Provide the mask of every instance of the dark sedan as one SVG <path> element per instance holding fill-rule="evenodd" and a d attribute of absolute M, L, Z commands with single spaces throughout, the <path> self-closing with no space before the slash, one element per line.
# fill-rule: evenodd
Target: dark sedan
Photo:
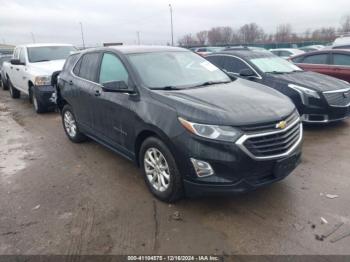
<path fill-rule="evenodd" d="M 350 84 L 344 81 L 318 73 L 304 71 L 295 65 L 270 53 L 255 51 L 229 51 L 209 55 L 205 58 L 213 63 L 230 75 L 242 77 L 266 85 L 275 89 L 288 96 L 295 104 L 299 112 L 303 117 L 303 122 L 318 123 L 324 123 L 342 120 L 349 116 L 350 106 Z"/>
<path fill-rule="evenodd" d="M 331 49 L 329 50 L 325 50 L 307 53 L 292 57 L 290 60 L 301 68 L 307 71 L 311 71 L 320 73 L 335 77 L 346 81 L 350 81 L 350 50 Z"/>

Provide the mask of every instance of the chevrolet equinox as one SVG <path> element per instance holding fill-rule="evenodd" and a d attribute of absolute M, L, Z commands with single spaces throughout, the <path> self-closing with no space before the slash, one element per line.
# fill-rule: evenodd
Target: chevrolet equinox
<path fill-rule="evenodd" d="M 200 56 L 182 48 L 146 46 L 120 46 L 87 50 L 70 56 L 58 78 L 57 95 L 57 103 L 61 112 L 64 130 L 71 141 L 78 143 L 90 138 L 131 160 L 141 167 L 145 182 L 152 193 L 161 200 L 169 202 L 177 200 L 186 194 L 192 196 L 196 195 L 245 192 L 281 180 L 293 171 L 301 160 L 302 128 L 299 115 L 290 99 L 276 91 L 263 85 L 242 79 L 231 77 Z"/>

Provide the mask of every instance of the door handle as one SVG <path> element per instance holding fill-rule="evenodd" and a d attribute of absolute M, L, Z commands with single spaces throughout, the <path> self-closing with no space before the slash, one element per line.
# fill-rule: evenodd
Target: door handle
<path fill-rule="evenodd" d="M 19 71 L 19 68 L 16 68 L 17 71 Z"/>
<path fill-rule="evenodd" d="M 101 91 L 99 90 L 95 90 L 95 96 L 100 96 L 101 95 Z"/>

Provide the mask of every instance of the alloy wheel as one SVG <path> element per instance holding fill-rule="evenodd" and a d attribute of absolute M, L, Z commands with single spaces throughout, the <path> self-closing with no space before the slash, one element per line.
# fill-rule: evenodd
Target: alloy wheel
<path fill-rule="evenodd" d="M 168 189 L 170 182 L 170 170 L 167 162 L 163 154 L 157 149 L 152 147 L 147 150 L 144 155 L 144 167 L 147 178 L 149 182 L 153 187 L 155 189 L 160 192 L 163 192 Z"/>
<path fill-rule="evenodd" d="M 77 133 L 77 127 L 76 122 L 73 115 L 70 111 L 66 111 L 64 114 L 64 125 L 66 130 L 68 134 L 71 138 L 75 137 Z"/>

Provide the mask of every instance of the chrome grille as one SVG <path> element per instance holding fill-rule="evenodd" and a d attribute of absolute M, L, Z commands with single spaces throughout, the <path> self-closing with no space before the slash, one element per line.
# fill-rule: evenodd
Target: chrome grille
<path fill-rule="evenodd" d="M 350 89 L 346 90 L 344 90 L 325 92 L 323 93 L 327 101 L 327 102 L 330 106 L 341 107 L 345 107 L 350 106 Z"/>
<path fill-rule="evenodd" d="M 279 158 L 285 156 L 289 155 L 300 143 L 302 139 L 302 125 L 299 116 L 294 122 L 290 123 L 285 129 L 281 130 L 276 130 L 268 132 L 252 133 L 248 133 L 244 135 L 237 141 L 237 145 L 245 152 L 251 157 L 259 160 Z"/>

